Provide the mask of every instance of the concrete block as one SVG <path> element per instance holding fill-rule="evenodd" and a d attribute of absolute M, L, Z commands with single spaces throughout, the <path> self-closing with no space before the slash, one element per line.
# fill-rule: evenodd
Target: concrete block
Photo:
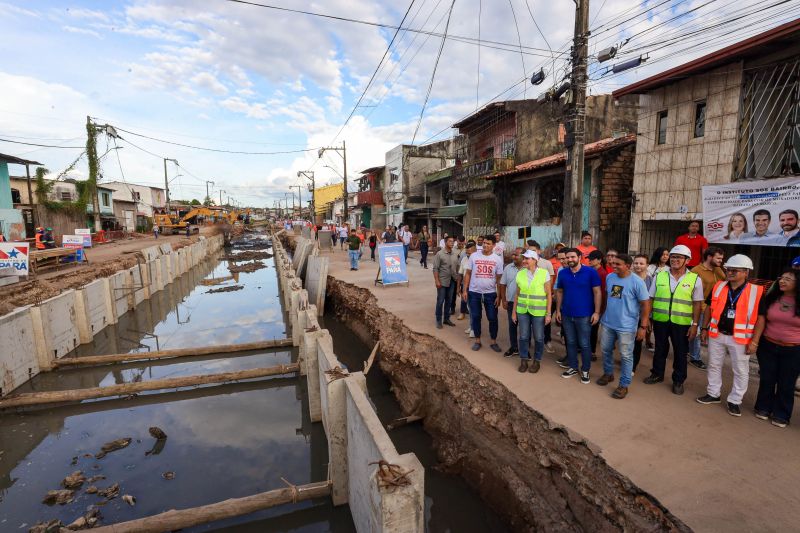
<path fill-rule="evenodd" d="M 52 368 L 52 361 L 64 356 L 76 348 L 79 344 L 78 324 L 76 314 L 76 290 L 68 290 L 59 295 L 44 301 L 37 306 L 31 308 L 31 314 L 34 324 L 34 331 L 43 342 L 37 343 L 39 364 L 40 370 L 48 370 Z"/>
<path fill-rule="evenodd" d="M 127 292 L 128 309 L 132 310 L 145 299 L 145 292 L 143 288 L 143 277 L 138 265 L 127 270 L 126 286 Z"/>
<path fill-rule="evenodd" d="M 170 260 L 170 265 L 171 279 L 174 280 L 181 275 L 179 257 L 177 252 L 174 252 L 169 256 Z"/>
<path fill-rule="evenodd" d="M 300 256 L 299 251 L 304 248 L 307 241 L 307 239 L 302 238 L 298 238 L 295 242 L 295 249 L 294 254 L 292 260 L 292 267 L 296 270 L 298 266 L 300 260 Z"/>
<path fill-rule="evenodd" d="M 0 396 L 6 395 L 40 372 L 37 356 L 37 338 L 34 331 L 33 319 L 31 315 L 31 306 L 24 306 L 0 317 L 0 339 L 3 339 L 3 348 L 0 352 Z"/>
<path fill-rule="evenodd" d="M 147 263 L 148 278 L 150 283 L 150 289 L 151 297 L 154 293 L 163 289 L 163 286 L 160 257 Z"/>
<path fill-rule="evenodd" d="M 128 300 L 127 279 L 128 275 L 127 271 L 120 271 L 108 277 L 109 283 L 109 292 L 112 302 L 114 314 L 114 323 L 116 323 L 121 316 L 128 311 Z"/>
<path fill-rule="evenodd" d="M 75 306 L 80 344 L 90 343 L 95 335 L 112 322 L 110 320 L 114 313 L 113 304 L 109 288 L 109 278 L 100 278 L 86 285 L 77 291 Z"/>
<path fill-rule="evenodd" d="M 159 245 L 159 249 L 160 249 L 162 255 L 165 255 L 173 253 L 173 251 L 171 243 L 166 242 L 168 243 L 163 243 Z"/>
<path fill-rule="evenodd" d="M 308 292 L 309 302 L 315 306 L 318 312 L 318 316 L 322 316 L 324 311 L 326 292 L 327 278 L 329 266 L 329 258 L 316 255 L 308 258 L 308 262 L 305 279 L 306 281 L 305 286 Z"/>
<path fill-rule="evenodd" d="M 166 287 L 168 284 L 172 283 L 173 278 L 172 273 L 172 263 L 171 254 L 169 255 L 163 255 L 159 258 L 161 273 L 162 287 Z"/>
<path fill-rule="evenodd" d="M 157 258 L 161 255 L 161 251 L 159 246 L 153 245 L 155 246 L 148 247 L 141 250 L 141 252 L 144 257 L 146 262 L 148 262 Z"/>
<path fill-rule="evenodd" d="M 304 333 L 301 345 L 301 349 L 303 364 L 307 381 L 307 385 L 309 406 L 309 413 L 311 422 L 318 422 L 322 421 L 321 407 L 320 384 L 319 385 L 320 375 L 318 361 L 318 351 L 317 340 L 323 335 L 328 333 L 326 329 L 317 331 Z"/>
<path fill-rule="evenodd" d="M 348 378 L 344 381 L 346 408 L 347 434 L 347 453 L 349 505 L 357 531 L 384 532 L 415 532 L 424 531 L 424 469 L 413 453 L 399 455 L 366 396 L 365 387 L 359 380 Z M 401 487 L 381 488 L 377 481 L 378 465 L 370 464 L 381 460 L 398 466 L 408 473 L 410 484 Z"/>

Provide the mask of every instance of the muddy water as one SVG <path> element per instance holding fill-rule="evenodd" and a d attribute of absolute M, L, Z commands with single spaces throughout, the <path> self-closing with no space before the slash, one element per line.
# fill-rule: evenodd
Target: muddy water
<path fill-rule="evenodd" d="M 448 474 L 437 469 L 438 463 L 431 438 L 419 424 L 411 424 L 389 431 L 389 435 L 399 453 L 414 452 L 425 469 L 425 512 L 426 532 L 495 532 L 508 531 L 504 523 L 459 476 Z M 355 370 L 363 368 L 363 363 L 369 356 L 371 348 L 362 342 L 357 335 L 331 313 L 327 313 L 320 321 L 322 327 L 328 329 L 333 339 L 334 350 L 340 360 L 350 368 Z M 404 416 L 390 389 L 390 382 L 376 363 L 367 376 L 368 393 L 380 420 L 386 425 L 400 417 Z"/>
<path fill-rule="evenodd" d="M 298 485 L 327 478 L 327 445 L 321 424 L 309 423 L 305 381 L 294 377 L 277 377 L 266 380 L 143 394 L 129 400 L 101 400 L 55 408 L 0 415 L 0 531 L 25 531 L 36 522 L 57 518 L 68 524 L 104 498 L 86 493 L 87 484 L 77 491 L 73 502 L 50 507 L 40 502 L 48 490 L 60 489 L 59 482 L 74 470 L 82 470 L 86 476 L 103 475 L 94 485 L 101 489 L 119 482 L 119 496 L 100 506 L 104 525 L 146 516 L 176 508 L 187 508 L 282 487 L 281 476 Z M 271 260 L 264 260 L 268 267 L 230 280 L 226 261 L 213 260 L 203 263 L 100 333 L 92 344 L 80 347 L 81 355 L 245 342 L 285 336 L 284 318 L 279 303 L 277 282 Z M 212 372 L 233 371 L 288 362 L 297 357 L 291 350 L 272 350 L 222 358 L 215 356 L 64 371 L 37 376 L 23 391 L 69 389 Z M 335 508 L 326 499 L 279 507 L 237 519 L 196 527 L 192 531 L 354 531 L 348 507 Z M 94 457 L 104 443 L 126 437 L 134 439 L 129 446 L 98 459 Z M 161 446 L 147 431 L 156 425 L 169 435 Z M 208 294 L 209 289 L 240 284 L 245 288 L 236 292 Z M 137 498 L 134 508 L 121 500 L 126 493 Z M 200 280 L 221 280 L 221 284 L 202 285 Z M 165 472 L 174 472 L 174 479 L 164 479 Z"/>

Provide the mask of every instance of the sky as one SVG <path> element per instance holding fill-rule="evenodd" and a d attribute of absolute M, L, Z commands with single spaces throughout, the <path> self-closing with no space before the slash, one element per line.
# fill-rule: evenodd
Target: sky
<path fill-rule="evenodd" d="M 0 140 L 0 152 L 42 162 L 55 177 L 71 166 L 85 145 L 87 115 L 97 124 L 114 126 L 120 138 L 98 137 L 103 180 L 164 186 L 164 157 L 179 161 L 166 163 L 172 198 L 203 200 L 207 187 L 213 200 L 232 198 L 244 206 L 272 207 L 277 200 L 292 198 L 300 184 L 304 204 L 309 200 L 308 181 L 297 172 L 312 169 L 318 186 L 341 181 L 342 157 L 334 150 L 318 156 L 318 148 L 347 146 L 347 171 L 352 182 L 363 169 L 384 164 L 385 153 L 398 144 L 431 142 L 452 136 L 449 126 L 494 99 L 534 98 L 567 75 L 575 9 L 571 0 L 416 0 L 412 3 L 382 0 L 257 0 L 261 3 L 393 26 L 420 29 L 422 33 L 288 12 L 223 0 L 0 1 L 0 55 Z M 590 54 L 630 38 L 614 60 L 601 64 L 590 61 L 591 94 L 607 92 L 800 16 L 800 0 L 602 0 L 590 0 Z M 616 76 L 601 76 L 609 64 L 646 55 L 643 66 Z M 88 171 L 83 157 L 65 176 L 84 179 Z M 524 80 L 544 68 L 547 80 L 537 87 Z M 54 145 L 65 148 L 40 147 L 18 143 Z M 11 166 L 12 176 L 25 171 Z"/>

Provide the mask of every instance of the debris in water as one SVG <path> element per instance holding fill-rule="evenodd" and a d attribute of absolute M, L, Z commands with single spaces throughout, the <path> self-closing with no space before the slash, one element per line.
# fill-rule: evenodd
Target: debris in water
<path fill-rule="evenodd" d="M 96 526 L 101 517 L 99 508 L 90 508 L 87 513 L 79 517 L 67 526 L 66 526 L 68 530 L 80 530 L 92 528 Z"/>
<path fill-rule="evenodd" d="M 61 482 L 62 486 L 67 489 L 76 489 L 82 486 L 86 479 L 82 471 L 76 471 L 65 477 Z"/>
<path fill-rule="evenodd" d="M 263 268 L 267 268 L 267 265 L 260 261 L 255 261 L 242 264 L 229 264 L 228 270 L 233 273 L 244 272 L 255 272 L 255 271 Z"/>
<path fill-rule="evenodd" d="M 411 483 L 407 476 L 413 472 L 413 468 L 412 470 L 405 471 L 398 465 L 391 464 L 384 460 L 380 460 L 380 461 L 368 463 L 371 465 L 378 465 L 377 480 L 378 485 L 380 488 L 404 486 Z"/>
<path fill-rule="evenodd" d="M 78 457 L 76 456 L 74 456 L 71 461 L 70 465 L 72 466 L 76 465 L 78 461 Z"/>
<path fill-rule="evenodd" d="M 175 472 L 171 471 L 167 471 L 167 472 L 162 473 L 162 477 L 166 480 L 171 480 L 175 478 Z"/>
<path fill-rule="evenodd" d="M 240 290 L 245 287 L 241 285 L 234 285 L 213 289 L 208 290 L 205 294 L 212 294 L 217 293 L 232 292 Z"/>
<path fill-rule="evenodd" d="M 59 533 L 63 527 L 63 523 L 59 519 L 54 519 L 45 523 L 39 522 L 28 530 L 31 533 Z"/>
<path fill-rule="evenodd" d="M 59 504 L 60 505 L 64 505 L 73 501 L 73 497 L 74 491 L 67 489 L 63 489 L 59 490 L 52 490 L 48 491 L 42 503 L 49 505 Z"/>
<path fill-rule="evenodd" d="M 123 501 L 131 506 L 135 506 L 136 499 L 133 495 L 125 495 L 121 496 Z"/>
<path fill-rule="evenodd" d="M 99 480 L 105 480 L 107 476 L 103 475 L 96 475 L 87 479 L 88 484 L 89 483 L 93 483 Z"/>
<path fill-rule="evenodd" d="M 104 444 L 101 448 L 101 452 L 95 455 L 95 458 L 99 459 L 104 457 L 109 453 L 127 447 L 130 443 L 132 439 L 130 438 L 121 438 Z"/>
<path fill-rule="evenodd" d="M 88 494 L 95 494 L 98 492 L 98 488 L 96 486 L 92 485 L 88 487 L 85 492 Z"/>
<path fill-rule="evenodd" d="M 166 433 L 161 429 L 157 427 L 154 426 L 149 428 L 149 432 L 151 436 L 157 439 L 166 439 L 167 437 Z"/>
<path fill-rule="evenodd" d="M 225 260 L 237 262 L 261 259 L 270 259 L 274 255 L 268 252 L 248 251 L 238 253 L 234 254 L 228 254 L 224 256 Z"/>
<path fill-rule="evenodd" d="M 119 495 L 119 485 L 120 484 L 116 483 L 104 489 L 99 490 L 97 494 L 104 497 L 109 500 L 114 498 Z"/>

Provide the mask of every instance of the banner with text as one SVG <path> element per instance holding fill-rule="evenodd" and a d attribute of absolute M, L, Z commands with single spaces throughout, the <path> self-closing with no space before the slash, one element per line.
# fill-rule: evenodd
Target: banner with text
<path fill-rule="evenodd" d="M 709 243 L 725 243 L 767 246 L 800 246 L 800 231 L 798 210 L 800 209 L 800 177 L 791 177 L 765 180 L 741 182 L 703 187 L 703 212 L 704 234 Z"/>
<path fill-rule="evenodd" d="M 26 276 L 29 274 L 29 243 L 13 242 L 4 242 L 0 244 L 0 270 L 7 269 L 14 269 L 15 275 Z"/>
<path fill-rule="evenodd" d="M 378 252 L 382 283 L 385 285 L 408 282 L 403 245 L 402 243 L 389 243 L 387 244 L 382 244 L 378 246 Z"/>

